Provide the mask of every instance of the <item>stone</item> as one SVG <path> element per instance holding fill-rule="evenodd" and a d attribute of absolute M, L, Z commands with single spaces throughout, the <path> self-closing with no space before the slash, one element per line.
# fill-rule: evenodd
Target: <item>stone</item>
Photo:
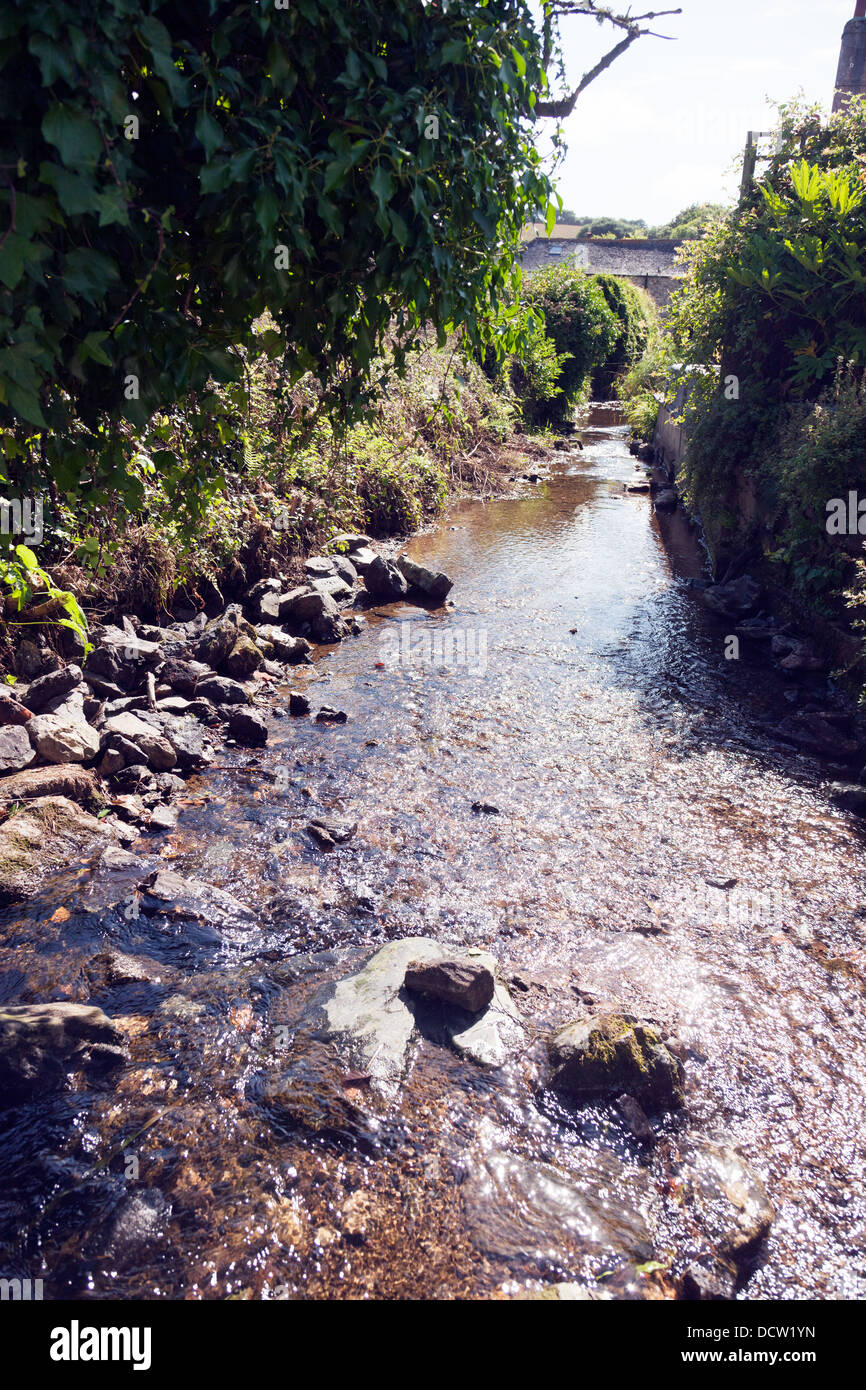
<path fill-rule="evenodd" d="M 866 786 L 856 783 L 834 783 L 831 794 L 833 802 L 842 809 L 862 817 L 866 817 Z"/>
<path fill-rule="evenodd" d="M 721 616 L 737 618 L 749 615 L 756 610 L 762 594 L 761 586 L 750 575 L 742 575 L 737 579 L 724 584 L 715 584 L 703 591 L 703 600 L 706 606 Z"/>
<path fill-rule="evenodd" d="M 118 793 L 133 795 L 156 789 L 156 782 L 153 772 L 143 763 L 127 765 L 110 776 L 111 787 Z"/>
<path fill-rule="evenodd" d="M 329 706 L 322 706 L 317 712 L 314 720 L 318 723 L 347 723 L 348 716 L 346 712 Z"/>
<path fill-rule="evenodd" d="M 308 660 L 311 645 L 305 638 L 298 636 L 292 636 L 283 629 L 273 624 L 262 624 L 256 627 L 257 633 L 261 639 L 269 643 L 273 648 L 274 654 L 278 660 L 293 664 L 298 664 Z"/>
<path fill-rule="evenodd" d="M 323 578 L 312 579 L 310 586 L 315 592 L 330 595 L 338 604 L 342 601 L 346 601 L 353 596 L 353 587 L 338 575 L 334 575 Z"/>
<path fill-rule="evenodd" d="M 119 1064 L 125 1059 L 123 1034 L 99 1008 L 74 1003 L 58 1002 L 44 1004 L 0 1005 L 0 1106 L 13 1105 L 62 1086 L 68 1071 L 83 1067 L 102 1068 Z"/>
<path fill-rule="evenodd" d="M 633 1096 L 626 1094 L 621 1094 L 614 1103 L 614 1108 L 626 1129 L 637 1142 L 645 1143 L 655 1141 L 655 1132 L 643 1108 Z"/>
<path fill-rule="evenodd" d="M 210 622 L 196 642 L 193 650 L 195 659 L 215 669 L 222 667 L 238 639 L 238 627 L 233 614 L 224 613 Z"/>
<path fill-rule="evenodd" d="M 376 556 L 364 571 L 364 580 L 367 591 L 375 603 L 389 603 L 405 598 L 409 587 L 405 577 L 396 565 L 386 560 L 381 556 Z"/>
<path fill-rule="evenodd" d="M 29 685 L 27 691 L 27 707 L 34 712 L 39 712 L 52 700 L 64 697 L 82 683 L 83 677 L 81 668 L 74 664 L 41 675 Z"/>
<path fill-rule="evenodd" d="M 241 633 L 237 638 L 231 650 L 222 664 L 226 673 L 233 678 L 239 680 L 244 680 L 248 678 L 261 666 L 263 659 L 263 654 L 254 641 L 245 634 Z"/>
<path fill-rule="evenodd" d="M 774 1210 L 762 1181 L 752 1168 L 729 1145 L 697 1140 L 687 1146 L 676 1166 L 680 1187 L 679 1207 L 684 1219 L 692 1223 L 712 1254 L 738 1267 L 748 1258 L 768 1231 L 774 1219 Z"/>
<path fill-rule="evenodd" d="M 67 763 L 38 767 L 28 767 L 25 771 L 5 777 L 0 784 L 0 798 L 7 803 L 29 800 L 45 796 L 61 796 L 82 804 L 97 805 L 101 799 L 99 782 L 95 770 L 76 763 Z M 2 743 L 2 731 L 0 731 L 0 743 Z"/>
<path fill-rule="evenodd" d="M 18 772 L 27 767 L 35 759 L 36 755 L 26 728 L 10 724 L 0 727 L 0 773 Z"/>
<path fill-rule="evenodd" d="M 329 594 L 319 592 L 311 586 L 302 586 L 293 590 L 286 596 L 281 616 L 297 623 L 313 623 L 326 616 L 337 617 L 339 612 L 336 602 Z"/>
<path fill-rule="evenodd" d="M 817 713 L 803 711 L 786 717 L 770 730 L 771 734 L 793 744 L 805 752 L 817 757 L 837 761 L 847 762 L 858 757 L 860 746 L 856 740 L 845 736 L 835 725 Z"/>
<path fill-rule="evenodd" d="M 212 675 L 203 679 L 198 686 L 198 694 L 202 697 L 219 704 L 245 704 L 249 702 L 249 696 L 244 686 L 237 681 L 225 676 Z"/>
<path fill-rule="evenodd" d="M 161 717 L 162 730 L 174 749 L 177 766 L 184 772 L 193 771 L 206 766 L 213 761 L 214 753 L 213 745 L 207 732 L 192 714 L 180 716 L 166 715 Z"/>
<path fill-rule="evenodd" d="M 0 825 L 0 904 L 25 900 L 38 891 L 45 876 L 56 872 L 73 859 L 78 859 L 96 845 L 109 843 L 118 837 L 114 828 L 86 811 L 64 796 L 42 796 L 31 801 Z"/>
<path fill-rule="evenodd" d="M 625 1092 L 643 1103 L 670 1109 L 684 1104 L 683 1065 L 669 1052 L 653 1027 L 631 1016 L 609 1013 L 570 1023 L 556 1033 L 549 1043 L 549 1055 L 554 1068 L 551 1083 L 554 1089 L 581 1100 Z"/>
<path fill-rule="evenodd" d="M 127 954 L 115 949 L 107 949 L 93 957 L 89 964 L 104 980 L 108 986 L 118 986 L 133 983 L 153 983 L 158 982 L 164 970 L 158 963 L 147 958 Z M 129 859 L 135 859 L 139 863 L 135 856 L 130 855 Z"/>
<path fill-rule="evenodd" d="M 56 763 L 83 762 L 97 756 L 100 749 L 100 738 L 98 732 L 81 719 L 69 718 L 61 714 L 38 714 L 29 721 L 27 728 L 31 744 L 45 761 Z"/>
<path fill-rule="evenodd" d="M 33 711 L 8 691 L 0 689 L 0 727 L 13 726 L 21 726 L 27 723 L 32 716 Z"/>
<path fill-rule="evenodd" d="M 358 576 L 357 570 L 351 561 L 345 556 L 338 554 L 333 556 L 331 561 L 334 567 L 336 573 L 347 585 L 352 586 L 357 582 Z"/>
<path fill-rule="evenodd" d="M 140 900 L 142 911 L 149 915 L 159 914 L 171 918 L 186 918 L 219 925 L 234 922 L 253 922 L 256 915 L 230 893 L 194 878 L 186 878 L 170 870 L 161 869 L 153 871 L 140 885 Z"/>
<path fill-rule="evenodd" d="M 460 1007 L 471 1013 L 478 1013 L 490 1003 L 494 995 L 495 979 L 492 971 L 480 963 L 457 959 L 445 959 L 424 963 L 411 962 L 407 968 L 404 980 L 405 988 L 413 993 L 448 1004 Z"/>
<path fill-rule="evenodd" d="M 246 746 L 263 746 L 268 740 L 268 728 L 262 715 L 251 709 L 235 707 L 231 710 L 228 720 L 228 734 L 238 742 Z"/>
<path fill-rule="evenodd" d="M 376 552 L 369 547 L 362 547 L 351 552 L 351 561 L 357 572 L 364 575 L 368 569 L 379 557 Z"/>
<path fill-rule="evenodd" d="M 332 557 L 314 556 L 307 559 L 304 566 L 305 572 L 311 579 L 328 577 L 336 575 L 335 563 Z"/>
<path fill-rule="evenodd" d="M 20 643 L 15 653 L 14 660 L 14 669 L 16 674 L 25 681 L 30 681 L 40 676 L 46 670 L 44 657 L 40 647 L 30 639 L 25 638 Z"/>
<path fill-rule="evenodd" d="M 159 672 L 160 680 L 169 686 L 181 696 L 193 698 L 197 695 L 199 682 L 211 675 L 210 668 L 200 661 L 179 659 L 175 658 L 164 662 Z"/>
<path fill-rule="evenodd" d="M 664 513 L 670 513 L 675 511 L 678 505 L 679 499 L 678 495 L 675 489 L 667 487 L 660 490 L 656 495 L 654 499 L 655 510 Z"/>
<path fill-rule="evenodd" d="M 167 832 L 173 830 L 176 826 L 178 818 L 178 808 L 166 805 L 157 805 L 152 811 L 149 824 L 150 830 L 158 832 Z"/>
<path fill-rule="evenodd" d="M 295 690 L 289 690 L 289 713 L 293 715 L 306 715 L 310 709 L 310 701 L 307 695 L 303 692 Z"/>
<path fill-rule="evenodd" d="M 347 552 L 351 555 L 356 552 L 371 545 L 371 537 L 358 533 L 339 533 L 333 537 L 329 543 L 329 549 Z"/>
<path fill-rule="evenodd" d="M 395 563 L 411 588 L 419 590 L 427 598 L 436 602 L 443 602 L 453 586 L 453 581 L 442 572 L 434 571 L 413 561 L 408 556 L 402 555 Z"/>
<path fill-rule="evenodd" d="M 158 771 L 168 770 L 176 765 L 177 759 L 175 751 L 169 739 L 152 727 L 147 721 L 132 712 L 113 716 L 105 722 L 105 731 L 109 734 L 115 733 L 130 743 L 142 753 L 142 760 Z"/>
<path fill-rule="evenodd" d="M 681 1297 L 688 1301 L 729 1301 L 735 1299 L 737 1278 L 735 1271 L 709 1254 L 692 1263 L 684 1272 L 680 1284 Z"/>
<path fill-rule="evenodd" d="M 310 830 L 318 829 L 324 831 L 334 843 L 344 843 L 353 837 L 358 827 L 358 822 L 347 818 L 327 816 L 312 818 L 308 826 Z"/>

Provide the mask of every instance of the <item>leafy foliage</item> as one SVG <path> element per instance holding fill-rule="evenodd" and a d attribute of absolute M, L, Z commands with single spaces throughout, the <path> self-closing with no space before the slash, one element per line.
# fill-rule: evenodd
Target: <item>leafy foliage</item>
<path fill-rule="evenodd" d="M 549 401 L 545 413 L 548 420 L 563 419 L 586 391 L 592 371 L 607 362 L 621 335 L 620 321 L 610 307 L 598 279 L 567 262 L 543 268 L 526 277 L 523 294 L 528 305 L 543 316 L 546 332 L 560 358 L 561 372 L 558 394 Z"/>
<path fill-rule="evenodd" d="M 237 461 L 243 446 L 229 422 L 244 405 L 251 361 L 266 354 L 289 385 L 312 371 L 333 403 L 357 403 L 369 398 L 368 377 L 390 334 L 390 362 L 398 369 L 428 321 L 443 335 L 457 325 L 478 345 L 517 283 L 514 250 L 528 208 L 547 205 L 549 186 L 531 139 L 533 109 L 544 82 L 539 38 L 525 0 L 451 3 L 296 0 L 289 6 L 237 6 L 211 0 L 7 0 L 0 14 L 0 358 L 0 417 L 7 473 L 16 485 L 81 509 L 106 507 L 118 493 L 134 509 L 146 496 L 136 440 L 158 419 L 144 451 L 179 506 L 194 518 Z M 212 384 L 236 384 L 222 420 L 214 419 L 199 447 L 182 451 L 158 435 L 182 401 L 206 416 L 214 407 Z M 502 347 L 519 342 L 517 319 L 499 320 Z M 250 326 L 267 309 L 274 326 L 254 339 Z"/>

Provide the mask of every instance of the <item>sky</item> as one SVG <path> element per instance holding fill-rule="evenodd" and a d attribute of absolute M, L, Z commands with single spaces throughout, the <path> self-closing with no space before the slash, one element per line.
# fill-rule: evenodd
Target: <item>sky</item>
<path fill-rule="evenodd" d="M 681 7 L 682 14 L 654 22 L 653 28 L 676 37 L 674 42 L 644 37 L 584 91 L 564 129 L 569 152 L 557 175 L 557 186 L 565 206 L 580 215 L 608 215 L 659 224 L 667 222 L 681 209 L 695 202 L 731 202 L 736 196 L 740 173 L 731 167 L 744 148 L 748 130 L 772 129 L 775 115 L 767 100 L 785 102 L 801 94 L 830 108 L 843 28 L 854 13 L 854 0 L 643 0 L 631 4 L 633 13 Z M 601 29 L 593 19 L 573 18 L 562 28 L 570 78 L 578 79 L 616 40 L 610 28 Z"/>

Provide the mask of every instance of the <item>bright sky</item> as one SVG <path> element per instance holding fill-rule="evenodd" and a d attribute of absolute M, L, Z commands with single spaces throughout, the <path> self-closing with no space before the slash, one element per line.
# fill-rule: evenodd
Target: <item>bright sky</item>
<path fill-rule="evenodd" d="M 799 94 L 830 107 L 844 24 L 854 15 L 854 0 L 645 0 L 634 0 L 633 13 L 680 7 L 684 13 L 656 22 L 653 27 L 676 37 L 675 43 L 644 37 L 586 90 L 564 127 L 569 151 L 557 179 L 564 205 L 579 214 L 610 215 L 660 224 L 693 202 L 727 202 L 735 198 L 739 178 L 731 163 L 743 150 L 748 129 L 771 129 L 775 121 L 768 101 L 788 101 Z M 572 19 L 563 30 L 571 77 L 579 78 L 616 39 L 590 19 Z"/>

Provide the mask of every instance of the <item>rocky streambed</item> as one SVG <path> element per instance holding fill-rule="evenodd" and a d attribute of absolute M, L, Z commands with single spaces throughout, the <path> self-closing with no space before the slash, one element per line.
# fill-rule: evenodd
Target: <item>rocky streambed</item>
<path fill-rule="evenodd" d="M 73 650 L 55 672 L 33 666 L 0 711 L 9 785 L 22 778 L 1 831 L 7 905 L 0 920 L 0 1231 L 3 1274 L 43 1279 L 47 1297 L 242 1298 L 282 1297 L 849 1298 L 865 1293 L 863 1164 L 863 831 L 855 803 L 864 757 L 857 727 L 811 649 L 773 619 L 742 575 L 710 587 L 695 538 L 676 507 L 642 489 L 614 411 L 597 407 L 515 499 L 457 505 L 437 532 L 415 538 L 397 564 L 354 536 L 310 563 L 303 587 L 268 580 L 210 623 L 186 614 L 166 628 L 107 629 L 87 660 Z"/>

